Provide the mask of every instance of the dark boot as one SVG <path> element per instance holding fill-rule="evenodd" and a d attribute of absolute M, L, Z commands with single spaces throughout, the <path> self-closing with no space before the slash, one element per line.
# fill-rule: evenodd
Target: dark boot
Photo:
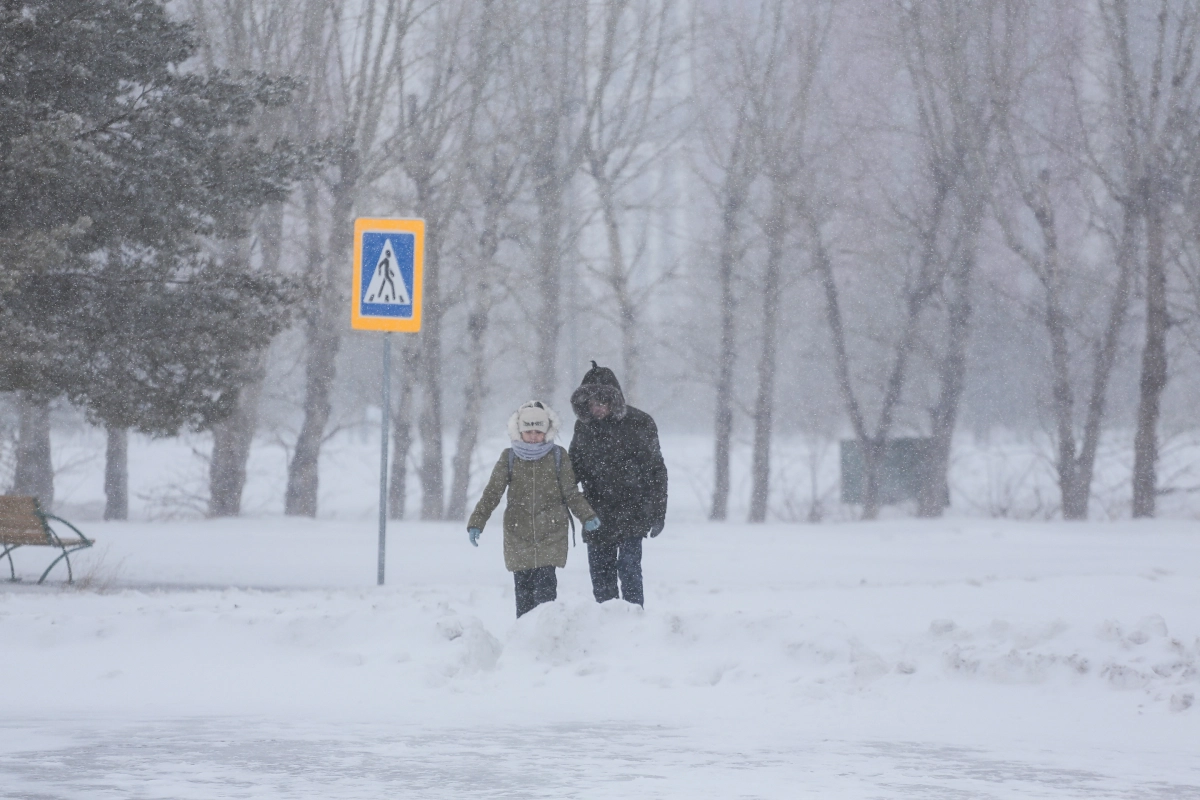
<path fill-rule="evenodd" d="M 641 537 L 632 537 L 620 540 L 618 552 L 616 559 L 616 572 L 620 580 L 621 597 L 627 602 L 644 607 L 643 580 L 641 562 L 643 541 Z"/>
<path fill-rule="evenodd" d="M 587 543 L 589 568 L 595 599 L 599 604 L 618 597 L 618 576 L 617 561 L 619 540 L 612 541 L 597 539 Z"/>
<path fill-rule="evenodd" d="M 540 604 L 556 600 L 557 590 L 557 579 L 554 565 L 514 572 L 514 581 L 517 617 L 520 617 Z"/>

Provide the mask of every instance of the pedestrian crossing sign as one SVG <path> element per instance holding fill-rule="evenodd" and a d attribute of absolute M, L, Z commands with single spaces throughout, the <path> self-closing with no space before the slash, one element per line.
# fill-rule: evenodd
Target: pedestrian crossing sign
<path fill-rule="evenodd" d="M 395 332 L 415 332 L 420 331 L 423 257 L 424 253 L 424 221 L 416 219 L 359 218 L 355 220 L 351 323 L 353 329 Z"/>

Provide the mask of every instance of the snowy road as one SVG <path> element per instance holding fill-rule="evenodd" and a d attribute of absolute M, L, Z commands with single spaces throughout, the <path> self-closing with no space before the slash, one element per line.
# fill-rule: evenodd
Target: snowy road
<path fill-rule="evenodd" d="M 81 588 L 3 584 L 0 602 L 0 797 L 57 800 L 264 798 L 636 797 L 641 798 L 1198 798 L 1200 789 L 1200 540 L 1189 523 L 1070 525 L 940 521 L 821 526 L 680 525 L 647 548 L 648 608 L 592 603 L 581 551 L 560 575 L 560 600 L 513 621 L 511 584 L 494 534 L 472 549 L 458 525 L 404 524 L 393 533 L 388 587 L 373 587 L 373 533 L 367 524 L 268 518 L 259 520 L 92 525 L 101 545 L 80 559 Z M 35 554 L 23 554 L 18 571 L 36 577 Z"/>
<path fill-rule="evenodd" d="M 1154 764 L 1144 763 L 1136 776 L 1121 769 L 1072 766 L 1073 757 L 1050 753 L 1000 754 L 978 749 L 914 742 L 795 741 L 786 746 L 744 748 L 707 732 L 632 724 L 415 730 L 387 725 L 282 724 L 251 720 L 195 720 L 111 726 L 83 723 L 18 725 L 10 722 L 0 727 L 0 797 L 70 800 L 77 798 L 128 798 L 132 800 L 204 798 L 327 798 L 334 800 L 389 797 L 442 798 L 776 797 L 903 798 L 1200 798 L 1200 774 L 1190 784 L 1156 776 Z"/>

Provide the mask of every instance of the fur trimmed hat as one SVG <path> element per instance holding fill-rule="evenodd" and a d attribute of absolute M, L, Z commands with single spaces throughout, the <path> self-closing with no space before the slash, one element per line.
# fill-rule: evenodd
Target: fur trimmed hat
<path fill-rule="evenodd" d="M 561 429 L 560 421 L 557 414 L 546 404 L 540 401 L 529 401 L 520 406 L 508 421 L 508 431 L 510 439 L 514 441 L 519 440 L 524 431 L 540 431 L 545 433 L 547 441 L 553 441 Z"/>
<path fill-rule="evenodd" d="M 610 419 L 619 420 L 625 418 L 627 407 L 622 390 L 614 372 L 606 367 L 600 367 L 593 359 L 592 368 L 585 375 L 580 386 L 572 393 L 571 402 L 576 416 L 586 424 L 595 421 L 590 411 L 590 403 L 594 402 L 607 406 L 610 410 Z"/>

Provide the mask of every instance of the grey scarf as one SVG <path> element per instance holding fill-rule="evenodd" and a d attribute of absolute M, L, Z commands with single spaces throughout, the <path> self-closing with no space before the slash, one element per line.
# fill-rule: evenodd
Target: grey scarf
<path fill-rule="evenodd" d="M 547 441 L 537 444 L 527 443 L 522 440 L 512 440 L 512 449 L 515 455 L 522 460 L 531 461 L 535 461 L 540 459 L 552 451 L 553 447 L 555 446 L 553 441 Z"/>

